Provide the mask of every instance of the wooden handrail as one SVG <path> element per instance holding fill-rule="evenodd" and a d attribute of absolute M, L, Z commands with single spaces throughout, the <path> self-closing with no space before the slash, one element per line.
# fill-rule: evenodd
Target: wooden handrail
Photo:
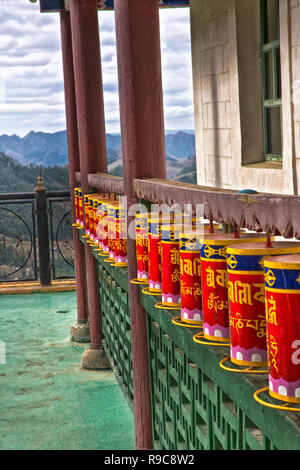
<path fill-rule="evenodd" d="M 249 194 L 233 190 L 208 187 L 168 180 L 152 179 L 137 179 L 132 181 L 137 198 L 147 200 L 159 204 L 179 204 L 183 209 L 185 204 L 204 204 L 204 216 L 215 221 L 235 225 L 257 231 L 266 231 L 288 238 L 300 239 L 300 196 L 265 193 Z M 97 173 L 89 175 L 88 180 L 90 185 L 102 191 L 111 192 L 118 194 L 123 194 L 123 178 L 110 175 Z"/>

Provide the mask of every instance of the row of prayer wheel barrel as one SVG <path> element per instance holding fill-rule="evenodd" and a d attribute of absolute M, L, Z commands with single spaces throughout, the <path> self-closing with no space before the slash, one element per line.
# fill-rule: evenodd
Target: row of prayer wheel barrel
<path fill-rule="evenodd" d="M 149 284 L 149 292 L 152 292 L 153 294 L 162 293 L 162 248 L 166 253 L 174 248 L 176 252 L 176 244 L 179 241 L 174 239 L 174 233 L 169 237 L 170 233 L 179 228 L 182 229 L 182 222 L 190 224 L 192 220 L 182 214 L 174 213 L 167 214 L 151 213 L 146 212 L 136 215 L 136 244 L 137 266 L 137 279 L 148 284 Z M 162 240 L 166 246 L 162 246 Z M 162 235 L 163 226 L 165 229 Z M 173 301 L 170 303 L 178 303 Z M 165 266 L 169 263 L 164 263 Z"/>
<path fill-rule="evenodd" d="M 150 293 L 161 293 L 163 306 L 180 308 L 182 321 L 192 325 L 203 325 L 203 336 L 207 339 L 230 345 L 230 358 L 233 363 L 243 366 L 259 367 L 268 365 L 270 395 L 281 400 L 296 402 L 300 400 L 300 244 L 292 241 L 280 242 L 272 240 L 270 247 L 267 243 L 267 236 L 263 233 L 222 233 L 221 229 L 215 229 L 213 233 L 208 233 L 208 225 L 201 231 L 183 232 L 180 225 L 165 225 L 162 219 L 149 218 L 147 231 L 147 214 L 143 214 L 143 249 L 139 274 L 141 279 L 148 280 Z"/>
<path fill-rule="evenodd" d="M 230 337 L 231 359 L 233 363 L 258 367 L 268 365 L 269 377 L 269 394 L 273 397 L 284 401 L 300 403 L 300 321 L 299 317 L 300 309 L 299 285 L 300 279 L 300 244 L 296 242 L 273 242 L 271 247 L 267 247 L 262 243 L 256 245 L 248 243 L 244 245 L 238 244 L 227 248 L 228 293 L 230 304 Z"/>
<path fill-rule="evenodd" d="M 116 266 L 127 266 L 127 242 L 125 213 L 122 206 L 118 202 L 113 194 L 89 194 L 82 196 L 81 188 L 75 188 L 74 192 L 75 198 L 75 212 L 76 222 L 74 225 L 80 228 L 85 228 L 85 235 L 83 236 L 91 246 L 96 247 L 101 256 L 105 256 L 107 261 Z"/>
<path fill-rule="evenodd" d="M 189 250 L 183 242 L 187 228 L 184 223 L 167 225 L 162 224 L 161 257 L 162 271 L 161 269 L 162 285 L 162 306 L 176 308 L 181 308 L 181 315 L 184 321 L 188 323 L 202 323 L 202 311 L 200 307 L 201 301 L 201 264 L 200 259 L 195 250 Z M 203 224 L 203 230 L 199 230 L 200 233 L 211 230 L 221 230 L 216 227 L 212 228 L 210 224 Z M 196 227 L 192 225 L 197 222 L 196 218 L 191 220 L 193 234 L 197 233 Z"/>
<path fill-rule="evenodd" d="M 139 282 L 148 284 L 150 293 L 161 295 L 161 303 L 163 307 L 177 308 L 181 310 L 181 319 L 188 325 L 203 326 L 203 338 L 230 345 L 230 360 L 239 366 L 262 367 L 268 365 L 269 377 L 269 392 L 272 397 L 294 403 L 300 403 L 300 243 L 290 241 L 280 242 L 272 240 L 270 247 L 266 242 L 267 238 L 265 233 L 223 233 L 222 229 L 207 224 L 200 230 L 186 229 L 182 224 L 159 214 L 145 213 L 136 215 L 137 274 Z M 106 260 L 120 266 L 127 266 L 127 256 L 125 215 L 122 207 L 109 195 L 86 195 L 83 209 L 81 189 L 77 187 L 76 214 L 76 226 L 86 228 L 87 241 L 97 247 Z"/>
<path fill-rule="evenodd" d="M 149 288 L 149 293 L 157 294 L 161 294 L 162 300 L 161 305 L 172 308 L 178 308 L 182 307 L 182 312 L 186 311 L 184 306 L 186 302 L 191 303 L 191 299 L 188 299 L 188 290 L 183 290 L 182 286 L 185 282 L 186 274 L 185 265 L 183 265 L 183 258 L 188 255 L 180 249 L 183 228 L 192 230 L 197 223 L 198 219 L 188 217 L 184 214 L 176 214 L 174 221 L 170 220 L 170 215 L 164 215 L 159 217 L 156 213 L 150 215 L 146 214 L 137 215 L 137 270 L 139 279 L 147 281 Z M 203 316 L 198 320 L 198 312 L 199 294 L 201 299 L 201 284 L 192 294 L 195 304 L 195 318 L 193 317 L 192 321 L 201 321 Z M 203 227 L 205 231 L 221 230 L 218 225 L 207 224 Z M 200 271 L 200 262 L 197 270 Z"/>
<path fill-rule="evenodd" d="M 181 293 L 180 270 L 179 241 L 179 236 L 182 229 L 182 225 L 163 224 L 162 226 L 161 255 L 162 262 L 161 264 L 162 268 L 161 273 L 162 306 L 180 308 L 181 304 Z"/>

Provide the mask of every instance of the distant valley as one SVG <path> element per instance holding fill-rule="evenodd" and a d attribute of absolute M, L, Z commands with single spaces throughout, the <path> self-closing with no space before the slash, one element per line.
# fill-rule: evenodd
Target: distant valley
<path fill-rule="evenodd" d="M 16 163 L 16 167 L 24 166 L 49 168 L 60 167 L 65 167 L 68 162 L 67 140 L 66 131 L 60 131 L 53 133 L 31 131 L 23 137 L 15 135 L 0 135 L 0 153 L 12 158 Z M 165 138 L 166 153 L 167 177 L 174 180 L 196 183 L 195 144 L 195 137 L 193 131 L 167 131 Z M 122 175 L 122 157 L 121 138 L 120 134 L 107 133 L 106 136 L 106 144 L 109 169 L 109 174 Z M 9 158 L 9 166 L 12 170 L 12 160 Z M 4 159 L 0 168 L 3 170 Z"/>

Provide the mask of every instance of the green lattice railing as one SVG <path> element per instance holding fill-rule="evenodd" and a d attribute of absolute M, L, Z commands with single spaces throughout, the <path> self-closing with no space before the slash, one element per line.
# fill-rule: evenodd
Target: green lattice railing
<path fill-rule="evenodd" d="M 127 398 L 132 406 L 133 394 L 132 371 L 131 346 L 130 318 L 128 298 L 128 292 L 127 275 L 116 268 L 106 263 L 99 261 L 98 267 L 99 289 L 101 304 L 101 318 L 103 341 L 103 345 Z"/>
<path fill-rule="evenodd" d="M 227 372 L 220 368 L 219 363 L 221 359 L 229 354 L 229 348 L 204 346 L 193 341 L 193 336 L 198 330 L 173 325 L 171 320 L 174 315 L 169 311 L 155 309 L 156 298 L 142 295 L 141 301 L 147 312 L 149 349 L 152 390 L 152 411 L 155 446 L 159 449 L 200 449 L 211 450 L 222 449 L 245 450 L 300 449 L 300 419 L 297 415 L 270 409 L 259 405 L 253 398 L 254 391 L 267 385 L 267 375 L 257 376 Z"/>

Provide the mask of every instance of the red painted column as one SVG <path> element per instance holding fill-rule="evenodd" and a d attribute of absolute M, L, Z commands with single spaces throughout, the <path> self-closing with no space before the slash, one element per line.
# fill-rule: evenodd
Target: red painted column
<path fill-rule="evenodd" d="M 70 5 L 74 70 L 80 159 L 81 184 L 83 195 L 90 191 L 88 183 L 88 174 L 98 171 L 106 173 L 107 169 L 104 110 L 100 50 L 100 45 L 97 4 L 96 0 L 71 0 Z M 87 244 L 85 249 L 87 288 L 91 346 L 84 355 L 82 365 L 88 368 L 101 368 L 109 366 L 107 361 L 101 365 L 101 357 L 96 353 L 102 350 L 102 345 L 100 318 L 100 308 L 96 261 L 92 254 L 91 249 Z"/>
<path fill-rule="evenodd" d="M 131 181 L 136 178 L 151 177 L 166 178 L 164 123 L 161 68 L 158 0 L 114 0 L 115 10 L 119 89 L 124 185 L 125 193 L 128 199 L 128 206 L 136 202 Z M 139 301 L 139 287 L 129 283 L 129 291 L 131 322 L 135 424 L 136 449 L 152 449 L 153 444 L 150 396 L 150 382 L 148 356 L 146 314 Z M 129 279 L 136 278 L 136 263 L 135 240 L 128 239 Z M 132 222 L 128 216 L 128 223 Z"/>
<path fill-rule="evenodd" d="M 78 135 L 74 75 L 70 15 L 68 11 L 62 11 L 60 14 L 61 38 L 63 66 L 66 116 L 68 152 L 69 166 L 69 181 L 71 201 L 72 221 L 74 224 L 75 220 L 74 188 L 77 186 L 75 179 L 75 172 L 80 171 L 80 165 Z M 89 334 L 86 291 L 85 271 L 84 248 L 79 239 L 77 229 L 73 228 L 74 257 L 75 265 L 76 295 L 77 293 L 77 325 L 74 325 L 71 330 L 71 337 L 76 341 L 89 341 Z"/>

